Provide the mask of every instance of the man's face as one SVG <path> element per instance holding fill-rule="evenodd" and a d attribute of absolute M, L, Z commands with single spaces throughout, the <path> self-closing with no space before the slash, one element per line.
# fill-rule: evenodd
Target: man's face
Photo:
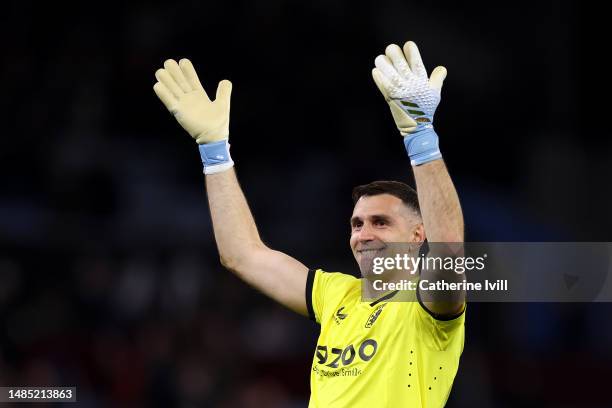
<path fill-rule="evenodd" d="M 386 243 L 422 242 L 425 237 L 422 223 L 418 215 L 404 204 L 399 198 L 389 194 L 382 194 L 371 196 L 362 196 L 355 205 L 351 219 L 351 231 L 350 244 L 353 254 L 363 274 L 374 257 L 385 256 Z"/>

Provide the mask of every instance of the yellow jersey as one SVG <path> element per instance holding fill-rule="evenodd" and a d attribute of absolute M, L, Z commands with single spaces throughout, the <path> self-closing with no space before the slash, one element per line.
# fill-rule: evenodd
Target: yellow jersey
<path fill-rule="evenodd" d="M 446 403 L 457 371 L 464 342 L 464 328 L 465 312 L 449 320 L 438 320 L 417 301 L 392 301 L 397 292 L 390 293 L 373 302 L 362 302 L 361 297 L 361 280 L 346 274 L 319 270 L 309 270 L 306 288 L 306 298 L 310 318 L 321 326 L 312 366 L 310 408 L 441 407 Z"/>

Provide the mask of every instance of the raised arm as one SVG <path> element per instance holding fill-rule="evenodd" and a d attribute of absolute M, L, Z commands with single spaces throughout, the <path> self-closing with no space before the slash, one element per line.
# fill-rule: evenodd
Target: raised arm
<path fill-rule="evenodd" d="M 419 166 L 414 166 L 413 169 L 423 222 L 428 240 L 432 242 L 448 243 L 463 242 L 464 238 L 464 227 L 462 211 L 457 193 L 443 160 L 438 159 Z"/>
<path fill-rule="evenodd" d="M 308 269 L 302 263 L 287 255 L 269 248 L 261 241 L 254 220 L 233 169 L 234 164 L 229 153 L 229 123 L 230 101 L 232 85 L 227 79 L 219 83 L 215 100 L 211 101 L 202 86 L 190 60 L 184 59 L 178 63 L 173 60 L 167 60 L 164 64 L 164 68 L 157 71 L 155 75 L 158 81 L 154 86 L 155 93 L 183 127 L 198 143 L 206 176 L 206 186 L 216 242 L 222 264 L 250 285 L 292 310 L 306 316 L 308 315 L 305 295 L 306 281 Z"/>
<path fill-rule="evenodd" d="M 437 243 L 462 243 L 464 239 L 464 230 L 463 217 L 457 193 L 442 158 L 439 148 L 437 135 L 433 127 L 434 114 L 440 99 L 442 84 L 446 76 L 446 69 L 442 67 L 434 68 L 429 79 L 415 42 L 408 41 L 402 48 L 394 44 L 387 46 L 384 55 L 377 56 L 372 74 L 375 82 L 388 103 L 399 131 L 404 138 L 404 143 L 413 168 L 425 234 L 430 244 L 430 256 L 463 256 L 462 245 L 442 245 Z M 443 292 L 439 293 L 429 292 L 424 304 L 430 311 L 443 316 L 452 316 L 463 309 L 465 294 L 462 290 L 453 293 Z M 466 277 L 452 271 L 422 270 L 421 279 L 461 282 Z"/>
<path fill-rule="evenodd" d="M 428 238 L 431 243 L 429 256 L 446 258 L 445 257 L 465 256 L 463 247 L 464 233 L 463 217 L 457 193 L 442 158 L 413 167 L 424 227 Z M 453 316 L 462 311 L 465 301 L 465 290 L 451 292 L 447 291 L 428 291 L 424 296 L 421 292 L 425 306 L 431 311 L 442 316 Z M 421 279 L 426 279 L 430 282 L 441 281 L 457 283 L 465 281 L 465 275 L 456 273 L 452 270 L 440 270 L 424 268 L 421 273 Z"/>

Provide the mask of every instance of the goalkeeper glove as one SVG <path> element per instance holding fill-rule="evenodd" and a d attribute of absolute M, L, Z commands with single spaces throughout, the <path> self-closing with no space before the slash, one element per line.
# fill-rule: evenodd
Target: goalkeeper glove
<path fill-rule="evenodd" d="M 229 124 L 230 102 L 232 86 L 231 82 L 226 80 L 221 81 L 218 86 L 215 100 L 211 101 L 201 84 L 192 63 L 187 59 L 182 59 L 178 62 L 171 59 L 165 61 L 164 68 L 156 71 L 155 76 L 158 81 L 153 88 L 158 97 L 181 125 L 198 143 L 205 174 L 217 173 L 231 168 L 234 164 L 229 153 Z"/>
<path fill-rule="evenodd" d="M 409 40 L 404 46 L 403 53 L 401 48 L 394 44 L 388 46 L 385 51 L 385 55 L 379 55 L 375 60 L 375 67 L 372 71 L 374 81 L 390 107 L 392 115 L 399 130 L 404 139 L 405 146 L 413 166 L 420 165 L 442 157 L 438 146 L 438 137 L 433 128 L 433 119 L 435 111 L 440 101 L 441 87 L 446 75 L 446 69 L 440 66 L 434 69 L 429 79 L 416 44 Z"/>

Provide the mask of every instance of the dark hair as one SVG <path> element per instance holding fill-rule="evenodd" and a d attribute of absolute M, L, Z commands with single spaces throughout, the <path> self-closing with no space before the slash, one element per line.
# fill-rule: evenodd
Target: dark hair
<path fill-rule="evenodd" d="M 416 190 L 404 183 L 396 181 L 375 181 L 368 184 L 358 186 L 353 189 L 352 194 L 353 203 L 356 204 L 359 199 L 364 196 L 373 196 L 383 194 L 389 194 L 398 198 L 410 208 L 416 211 L 420 215 L 420 209 L 418 201 L 418 196 Z"/>

